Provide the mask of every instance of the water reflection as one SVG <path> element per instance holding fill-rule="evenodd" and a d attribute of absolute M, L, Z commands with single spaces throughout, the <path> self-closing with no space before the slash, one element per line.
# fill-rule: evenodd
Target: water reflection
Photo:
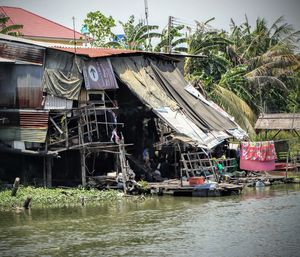
<path fill-rule="evenodd" d="M 298 256 L 300 241 L 298 233 L 300 229 L 300 222 L 299 218 L 300 208 L 299 204 L 300 190 L 299 185 L 279 185 L 275 187 L 249 188 L 240 196 L 215 198 L 163 197 L 152 197 L 142 201 L 138 200 L 134 201 L 124 200 L 111 204 L 73 208 L 33 209 L 20 212 L 1 212 L 0 227 L 0 256 L 168 256 Z"/>

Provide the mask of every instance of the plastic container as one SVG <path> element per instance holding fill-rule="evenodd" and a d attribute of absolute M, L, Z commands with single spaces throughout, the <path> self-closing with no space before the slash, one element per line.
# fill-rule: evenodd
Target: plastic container
<path fill-rule="evenodd" d="M 192 186 L 199 185 L 204 183 L 205 179 L 204 177 L 190 177 L 189 180 L 189 185 Z"/>

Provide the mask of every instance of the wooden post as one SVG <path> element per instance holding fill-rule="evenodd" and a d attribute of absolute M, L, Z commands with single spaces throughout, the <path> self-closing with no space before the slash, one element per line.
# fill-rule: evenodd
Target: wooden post
<path fill-rule="evenodd" d="M 30 201 L 31 203 L 32 197 L 30 196 L 29 195 L 25 201 L 24 200 L 23 208 L 28 209 L 29 209 Z"/>
<path fill-rule="evenodd" d="M 47 187 L 52 187 L 52 158 L 51 156 L 47 156 L 46 159 L 46 181 Z"/>
<path fill-rule="evenodd" d="M 86 166 L 85 159 L 85 151 L 83 148 L 81 151 L 80 149 L 81 164 L 81 168 L 82 182 L 82 186 L 86 186 L 86 173 L 85 164 Z"/>
<path fill-rule="evenodd" d="M 20 179 L 19 177 L 16 177 L 14 182 L 11 194 L 11 196 L 16 196 L 17 191 L 19 187 Z"/>
<path fill-rule="evenodd" d="M 122 173 L 123 181 L 123 185 L 124 193 L 127 194 L 127 184 L 126 186 L 127 178 L 127 169 L 125 153 L 124 145 L 123 144 L 124 141 L 123 138 L 119 144 L 119 155 L 120 165 Z"/>
<path fill-rule="evenodd" d="M 44 155 L 43 160 L 43 182 L 45 189 L 47 187 L 46 172 L 46 158 Z"/>

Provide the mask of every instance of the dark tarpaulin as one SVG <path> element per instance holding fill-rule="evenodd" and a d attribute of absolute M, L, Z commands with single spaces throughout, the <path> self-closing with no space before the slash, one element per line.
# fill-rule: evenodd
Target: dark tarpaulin
<path fill-rule="evenodd" d="M 186 113 L 193 121 L 197 125 L 204 131 L 213 131 L 211 130 L 222 131 L 237 128 L 237 125 L 229 119 L 223 116 L 217 112 L 210 106 L 200 101 L 185 90 L 184 88 L 187 84 L 178 68 L 173 65 L 173 63 L 160 60 L 155 60 L 151 59 L 150 62 L 153 70 L 155 74 L 161 85 L 170 96 L 183 108 Z"/>
<path fill-rule="evenodd" d="M 78 100 L 81 86 L 83 80 L 82 71 L 82 60 L 78 57 L 71 54 L 49 49 L 46 54 L 45 69 L 43 79 L 43 90 L 49 94 L 60 97 L 72 100 Z"/>
<path fill-rule="evenodd" d="M 44 91 L 52 95 L 72 100 L 78 100 L 79 95 L 82 82 L 82 78 L 77 78 L 79 77 L 71 73 L 66 73 L 62 71 L 57 70 L 45 69 L 43 79 Z"/>

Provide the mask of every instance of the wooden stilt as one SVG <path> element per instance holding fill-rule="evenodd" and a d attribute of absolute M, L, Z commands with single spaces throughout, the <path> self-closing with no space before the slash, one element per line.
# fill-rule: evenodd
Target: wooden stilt
<path fill-rule="evenodd" d="M 46 160 L 46 181 L 47 187 L 52 187 L 52 157 L 47 157 Z"/>
<path fill-rule="evenodd" d="M 82 186 L 86 186 L 86 169 L 85 164 L 86 166 L 85 159 L 85 151 L 83 148 L 81 151 L 80 149 L 81 163 L 81 168 L 82 182 Z"/>
<path fill-rule="evenodd" d="M 119 153 L 120 167 L 122 172 L 123 182 L 124 193 L 126 194 L 127 192 L 127 187 L 126 183 L 128 179 L 127 178 L 127 169 L 128 165 L 126 164 L 125 149 L 123 144 L 123 140 L 121 140 L 121 143 L 119 145 Z"/>
<path fill-rule="evenodd" d="M 32 197 L 30 196 L 29 195 L 25 201 L 24 200 L 23 208 L 28 209 L 29 209 L 30 201 L 31 203 Z"/>
<path fill-rule="evenodd" d="M 45 188 L 47 187 L 47 183 L 46 168 L 47 170 L 46 165 L 46 157 L 43 157 L 43 183 Z"/>

